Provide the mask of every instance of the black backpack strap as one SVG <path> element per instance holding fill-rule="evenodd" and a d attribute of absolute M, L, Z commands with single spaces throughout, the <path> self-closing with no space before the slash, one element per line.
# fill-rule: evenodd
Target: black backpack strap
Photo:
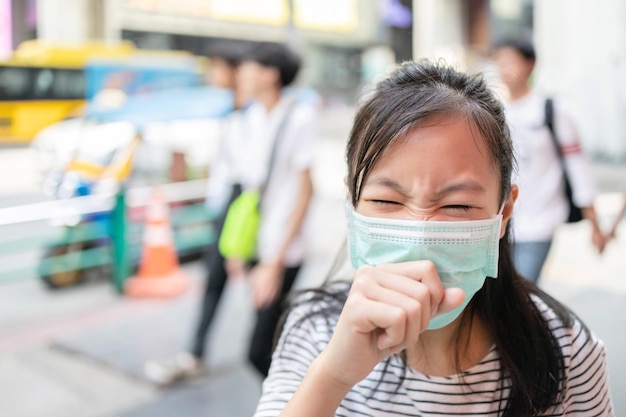
<path fill-rule="evenodd" d="M 296 100 L 294 99 L 289 104 L 287 109 L 281 120 L 276 132 L 273 142 L 267 169 L 266 175 L 260 189 L 259 207 L 260 207 L 267 187 L 269 183 L 276 160 L 279 146 L 285 133 L 286 127 L 290 120 L 293 111 L 297 104 Z"/>
<path fill-rule="evenodd" d="M 545 102 L 545 123 L 550 132 L 550 136 L 555 147 L 562 169 L 564 181 L 565 194 L 571 206 L 573 203 L 573 197 L 572 199 L 573 192 L 566 165 L 564 158 L 555 128 L 554 117 L 554 103 L 552 98 L 547 98 Z M 570 219 L 572 216 L 570 213 Z M 578 220 L 581 219 L 577 217 Z"/>
<path fill-rule="evenodd" d="M 545 123 L 549 130 L 552 141 L 556 149 L 558 157 L 563 164 L 563 156 L 559 142 L 557 136 L 555 129 L 554 120 L 554 103 L 552 98 L 547 98 L 545 102 Z"/>

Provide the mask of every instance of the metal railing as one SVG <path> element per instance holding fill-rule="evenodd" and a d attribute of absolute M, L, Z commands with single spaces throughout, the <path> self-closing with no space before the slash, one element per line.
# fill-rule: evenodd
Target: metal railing
<path fill-rule="evenodd" d="M 95 195 L 9 207 L 0 210 L 0 284 L 26 279 L 39 278 L 51 286 L 63 286 L 78 279 L 79 275 L 100 274 L 109 278 L 118 292 L 122 293 L 124 283 L 139 263 L 141 254 L 145 207 L 149 202 L 154 186 L 120 189 L 116 194 Z M 205 183 L 204 179 L 158 185 L 170 207 L 170 216 L 176 250 L 181 258 L 200 255 L 205 247 L 215 240 L 212 224 L 213 214 L 209 212 L 204 203 Z M 51 278 L 58 280 L 51 284 Z"/>

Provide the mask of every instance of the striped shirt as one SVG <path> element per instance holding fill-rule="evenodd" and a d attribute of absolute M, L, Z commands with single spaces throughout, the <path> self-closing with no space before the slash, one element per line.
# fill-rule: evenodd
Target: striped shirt
<path fill-rule="evenodd" d="M 335 416 L 424 416 L 499 416 L 505 406 L 510 387 L 510 380 L 502 374 L 498 351 L 494 346 L 480 362 L 460 375 L 442 377 L 425 375 L 405 366 L 400 358 L 394 354 L 387 363 L 382 362 L 362 381 L 353 387 L 336 410 Z M 540 298 L 532 296 L 559 342 L 565 361 L 564 401 L 542 416 L 614 416 L 609 391 L 605 349 L 603 343 L 587 330 L 575 319 L 571 327 L 566 327 L 553 311 Z M 254 417 L 277 416 L 299 386 L 310 364 L 328 344 L 339 316 L 331 316 L 318 314 L 308 317 L 312 311 L 321 311 L 329 305 L 324 301 L 315 301 L 298 305 L 290 314 L 275 351 L 269 375 L 263 385 L 263 393 Z"/>

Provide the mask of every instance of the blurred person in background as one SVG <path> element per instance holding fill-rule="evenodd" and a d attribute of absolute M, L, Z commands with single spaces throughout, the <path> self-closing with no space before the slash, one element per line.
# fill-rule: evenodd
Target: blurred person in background
<path fill-rule="evenodd" d="M 208 53 L 209 63 L 205 79 L 207 84 L 216 87 L 232 91 L 234 95 L 234 110 L 241 109 L 244 105 L 247 98 L 242 95 L 235 87 L 236 70 L 247 49 L 251 46 L 246 43 L 238 41 L 218 41 L 213 46 Z M 187 180 L 187 164 L 184 151 L 173 151 L 170 172 L 171 180 L 175 182 Z"/>
<path fill-rule="evenodd" d="M 220 223 L 216 226 L 219 234 L 228 208 L 241 191 L 260 187 L 269 169 L 271 151 L 275 140 L 279 140 L 269 180 L 265 186 L 261 207 L 261 221 L 255 259 L 246 263 L 233 259 L 224 259 L 215 242 L 209 253 L 207 284 L 189 351 L 181 353 L 173 360 L 162 363 L 149 362 L 146 366 L 146 374 L 154 381 L 165 384 L 197 375 L 203 370 L 207 335 L 228 279 L 245 276 L 252 288 L 252 299 L 257 316 L 249 350 L 248 359 L 261 376 L 267 376 L 276 326 L 282 313 L 284 299 L 293 286 L 306 255 L 306 240 L 302 229 L 313 194 L 311 172 L 317 139 L 318 107 L 309 100 L 299 98 L 297 89 L 288 88 L 294 81 L 301 67 L 301 58 L 283 44 L 261 42 L 248 49 L 236 71 L 236 95 L 245 99 L 246 104 L 233 114 L 225 127 L 220 150 L 212 166 L 208 181 L 207 204 L 223 213 Z"/>
<path fill-rule="evenodd" d="M 531 76 L 535 67 L 536 56 L 533 44 L 525 38 L 503 40 L 495 45 L 493 54 L 500 80 L 507 90 L 504 99 L 507 121 L 510 127 L 518 161 L 518 183 L 520 188 L 519 199 L 516 205 L 512 223 L 515 246 L 515 260 L 518 271 L 528 280 L 537 282 L 551 246 L 556 229 L 568 219 L 569 205 L 565 192 L 564 174 L 563 167 L 546 121 L 546 101 L 549 96 L 531 86 Z M 553 108 L 555 135 L 558 141 L 573 192 L 573 200 L 582 210 L 584 218 L 588 220 L 592 228 L 592 243 L 599 253 L 603 252 L 607 238 L 600 230 L 593 205 L 596 194 L 596 190 L 589 162 L 581 146 L 575 120 L 556 99 Z"/>
<path fill-rule="evenodd" d="M 232 90 L 234 94 L 234 106 L 235 110 L 242 109 L 250 97 L 246 95 L 244 91 L 236 88 L 237 69 L 242 60 L 247 54 L 252 45 L 246 42 L 240 41 L 220 41 L 215 44 L 208 54 L 210 60 L 207 75 L 207 83 L 214 86 L 225 89 Z"/>

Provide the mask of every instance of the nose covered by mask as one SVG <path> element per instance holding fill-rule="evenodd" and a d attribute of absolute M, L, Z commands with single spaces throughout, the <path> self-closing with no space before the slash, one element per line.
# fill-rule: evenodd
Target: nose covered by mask
<path fill-rule="evenodd" d="M 438 315 L 431 319 L 428 329 L 432 330 L 446 326 L 458 317 L 474 295 L 483 285 L 487 277 L 496 278 L 498 269 L 499 242 L 502 217 L 501 213 L 491 219 L 472 221 L 421 221 L 388 219 L 368 217 L 358 214 L 351 207 L 346 210 L 348 226 L 348 246 L 349 256 L 353 267 L 358 268 L 364 265 L 378 265 L 384 263 L 396 263 L 420 260 L 429 260 L 434 263 L 444 288 L 460 287 L 465 293 L 464 303 L 450 312 Z"/>

